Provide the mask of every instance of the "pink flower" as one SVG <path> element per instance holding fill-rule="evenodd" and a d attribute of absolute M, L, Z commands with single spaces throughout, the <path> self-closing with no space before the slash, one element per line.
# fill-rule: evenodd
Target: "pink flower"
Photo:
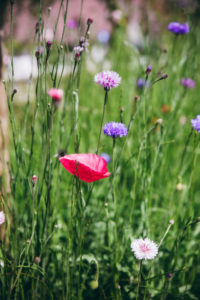
<path fill-rule="evenodd" d="M 73 175 L 77 176 L 79 179 L 87 182 L 91 182 L 99 180 L 110 176 L 110 174 L 107 169 L 107 164 L 105 160 L 101 157 L 95 154 L 72 154 L 70 155 L 66 155 L 62 157 L 59 158 L 59 160 L 66 170 Z"/>
<path fill-rule="evenodd" d="M 5 221 L 5 215 L 3 211 L 0 211 L 0 225 L 2 225 Z"/>
<path fill-rule="evenodd" d="M 139 239 L 133 240 L 131 244 L 132 251 L 133 251 L 136 258 L 140 260 L 143 259 L 147 260 L 152 259 L 156 257 L 158 253 L 158 246 L 152 241 L 148 238 L 143 239 L 141 238 Z"/>
<path fill-rule="evenodd" d="M 116 87 L 120 84 L 121 80 L 121 78 L 118 73 L 117 73 L 113 71 L 103 71 L 100 73 L 96 74 L 94 78 L 94 82 L 102 86 L 104 89 L 109 90 L 112 88 Z"/>
<path fill-rule="evenodd" d="M 53 100 L 57 102 L 58 101 L 59 103 L 62 99 L 63 95 L 63 90 L 61 89 L 52 88 L 48 91 L 48 95 L 51 97 L 52 97 Z"/>

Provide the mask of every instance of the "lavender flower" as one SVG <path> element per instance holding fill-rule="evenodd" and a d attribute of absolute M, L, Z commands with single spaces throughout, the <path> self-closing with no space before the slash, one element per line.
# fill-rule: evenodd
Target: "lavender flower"
<path fill-rule="evenodd" d="M 104 134 L 108 136 L 111 136 L 113 138 L 117 138 L 118 136 L 121 137 L 126 136 L 128 133 L 128 131 L 125 125 L 126 124 L 115 122 L 108 122 L 110 123 L 106 123 L 103 129 Z"/>
<path fill-rule="evenodd" d="M 141 89 L 145 86 L 145 80 L 141 78 L 138 78 L 137 82 L 137 86 L 140 90 Z M 150 87 L 149 86 L 149 82 L 147 80 L 146 82 L 146 88 Z"/>
<path fill-rule="evenodd" d="M 175 34 L 187 34 L 189 32 L 189 28 L 188 24 L 183 24 L 176 22 L 171 22 L 170 24 L 169 22 L 168 29 L 168 30 L 174 33 Z"/>
<path fill-rule="evenodd" d="M 100 156 L 107 162 L 105 163 L 110 163 L 111 161 L 111 157 L 106 153 L 102 152 Z"/>
<path fill-rule="evenodd" d="M 110 38 L 110 34 L 108 30 L 102 30 L 98 32 L 97 37 L 100 43 L 105 44 L 107 44 L 108 43 Z"/>
<path fill-rule="evenodd" d="M 199 132 L 200 132 L 200 115 L 196 115 L 198 116 L 196 118 L 191 120 L 191 125 L 192 123 L 193 128 Z"/>
<path fill-rule="evenodd" d="M 182 78 L 181 80 L 181 84 L 185 87 L 191 89 L 193 89 L 195 86 L 195 81 L 190 78 Z"/>
<path fill-rule="evenodd" d="M 94 78 L 94 82 L 102 86 L 105 90 L 109 91 L 112 88 L 116 87 L 120 84 L 121 80 L 121 78 L 118 73 L 117 73 L 113 71 L 103 71 L 100 73 L 96 74 Z"/>

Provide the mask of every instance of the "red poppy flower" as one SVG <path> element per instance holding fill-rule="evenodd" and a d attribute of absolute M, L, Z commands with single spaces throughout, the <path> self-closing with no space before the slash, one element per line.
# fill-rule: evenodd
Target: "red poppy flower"
<path fill-rule="evenodd" d="M 66 170 L 72 174 L 77 176 L 79 179 L 87 182 L 91 182 L 99 180 L 110 176 L 110 174 L 107 169 L 107 164 L 105 160 L 101 157 L 95 154 L 72 154 L 70 155 L 66 155 L 62 157 L 59 159 L 62 164 Z"/>

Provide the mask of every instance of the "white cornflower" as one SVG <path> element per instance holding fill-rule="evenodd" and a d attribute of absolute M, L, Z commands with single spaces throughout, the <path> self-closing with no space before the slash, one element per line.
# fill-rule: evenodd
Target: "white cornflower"
<path fill-rule="evenodd" d="M 5 215 L 3 211 L 0 211 L 0 225 L 2 225 L 5 221 Z"/>
<path fill-rule="evenodd" d="M 141 238 L 139 239 L 133 240 L 131 244 L 132 251 L 133 251 L 136 258 L 140 260 L 144 259 L 147 260 L 152 259 L 156 257 L 158 253 L 158 246 L 152 241 L 148 238 L 143 239 Z"/>

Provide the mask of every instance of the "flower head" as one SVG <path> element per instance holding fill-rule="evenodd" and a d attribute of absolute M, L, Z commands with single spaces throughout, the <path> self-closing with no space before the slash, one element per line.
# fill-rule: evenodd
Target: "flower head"
<path fill-rule="evenodd" d="M 196 115 L 198 116 L 196 118 L 191 120 L 191 125 L 192 123 L 193 128 L 199 132 L 200 132 L 200 115 Z"/>
<path fill-rule="evenodd" d="M 132 251 L 133 251 L 136 258 L 140 260 L 145 259 L 145 260 L 149 260 L 154 258 L 157 256 L 158 252 L 158 246 L 152 241 L 148 238 L 143 239 L 141 238 L 139 239 L 133 240 L 131 244 Z"/>
<path fill-rule="evenodd" d="M 76 176 L 81 180 L 88 182 L 91 182 L 99 180 L 110 176 L 110 174 L 107 169 L 107 164 L 105 160 L 101 157 L 95 154 L 72 154 L 70 155 L 66 155 L 62 157 L 59 158 L 59 160 L 66 170 L 70 173 Z"/>
<path fill-rule="evenodd" d="M 104 134 L 108 136 L 111 136 L 112 138 L 123 137 L 127 135 L 128 133 L 128 131 L 125 125 L 125 124 L 117 122 L 108 122 L 110 123 L 106 123 L 103 129 Z"/>
<path fill-rule="evenodd" d="M 183 24 L 176 22 L 171 22 L 170 24 L 169 22 L 168 29 L 168 30 L 174 33 L 175 34 L 187 34 L 189 32 L 189 28 L 188 24 Z"/>
<path fill-rule="evenodd" d="M 0 211 L 0 225 L 2 225 L 5 221 L 5 215 L 3 211 Z"/>
<path fill-rule="evenodd" d="M 100 156 L 105 160 L 107 164 L 111 162 L 111 158 L 109 154 L 103 152 L 103 154 L 102 152 Z"/>
<path fill-rule="evenodd" d="M 121 78 L 118 73 L 117 73 L 113 71 L 103 71 L 100 73 L 96 74 L 94 78 L 94 82 L 100 85 L 105 89 L 108 91 L 112 88 L 116 87 L 120 84 L 121 80 Z"/>
<path fill-rule="evenodd" d="M 78 23 L 74 20 L 69 20 L 69 22 L 68 20 L 66 24 L 67 28 L 72 29 L 76 29 L 78 27 Z"/>
<path fill-rule="evenodd" d="M 48 93 L 49 96 L 52 97 L 53 100 L 57 102 L 60 102 L 62 99 L 63 95 L 63 91 L 64 90 L 60 89 L 53 88 L 49 90 Z"/>
<path fill-rule="evenodd" d="M 190 78 L 182 78 L 181 80 L 181 84 L 185 87 L 191 89 L 193 89 L 195 86 L 195 81 Z"/>
<path fill-rule="evenodd" d="M 107 30 L 102 30 L 98 32 L 97 37 L 99 42 L 103 44 L 107 44 L 109 42 L 110 36 L 110 32 Z"/>
<path fill-rule="evenodd" d="M 145 79 L 139 78 L 138 77 L 137 84 L 138 89 L 142 89 L 145 85 L 145 81 L 146 83 L 146 88 L 150 87 L 149 86 L 149 82 L 144 80 Z"/>

